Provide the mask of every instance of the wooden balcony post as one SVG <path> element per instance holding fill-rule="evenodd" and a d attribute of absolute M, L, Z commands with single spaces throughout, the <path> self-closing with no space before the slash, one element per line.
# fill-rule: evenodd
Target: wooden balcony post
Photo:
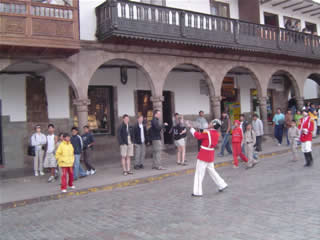
<path fill-rule="evenodd" d="M 234 38 L 234 42 L 237 43 L 239 42 L 239 36 L 240 32 L 239 29 L 240 31 L 239 24 L 239 20 L 233 20 L 233 28 Z"/>
<path fill-rule="evenodd" d="M 80 34 L 79 19 L 80 21 L 79 16 L 79 0 L 73 0 L 73 8 L 72 12 L 73 20 L 74 38 L 74 40 L 79 40 L 80 38 Z"/>
<path fill-rule="evenodd" d="M 27 37 L 31 37 L 32 35 L 32 22 L 31 5 L 31 0 L 27 0 L 26 3 L 26 35 Z"/>
<path fill-rule="evenodd" d="M 111 0 L 109 4 L 109 5 L 111 9 L 110 13 L 111 11 L 112 27 L 113 29 L 117 29 L 118 27 L 118 4 L 117 0 Z"/>
<path fill-rule="evenodd" d="M 276 33 L 276 39 L 277 45 L 276 45 L 278 49 L 281 49 L 280 41 L 280 37 L 281 29 L 279 28 L 277 28 Z"/>
<path fill-rule="evenodd" d="M 180 33 L 182 37 L 185 37 L 185 17 L 186 13 L 184 11 L 180 11 L 179 14 L 179 21 L 180 29 Z"/>

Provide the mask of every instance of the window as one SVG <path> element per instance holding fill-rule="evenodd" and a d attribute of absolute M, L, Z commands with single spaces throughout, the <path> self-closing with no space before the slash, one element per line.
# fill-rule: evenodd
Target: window
<path fill-rule="evenodd" d="M 317 32 L 317 25 L 313 23 L 307 22 L 305 23 L 306 27 L 305 29 L 306 31 L 307 32 L 311 34 L 316 34 Z"/>
<path fill-rule="evenodd" d="M 284 17 L 284 25 L 287 30 L 298 31 L 300 32 L 301 30 L 301 21 L 298 19 L 293 18 L 289 17 Z"/>
<path fill-rule="evenodd" d="M 265 12 L 264 13 L 264 19 L 265 25 L 267 25 L 277 27 L 279 26 L 278 15 L 273 14 Z"/>
<path fill-rule="evenodd" d="M 212 0 L 211 0 L 210 4 L 211 10 L 211 14 L 217 16 L 229 18 L 230 16 L 230 11 L 229 4 Z"/>
<path fill-rule="evenodd" d="M 152 4 L 153 5 L 166 6 L 166 0 L 141 0 L 142 3 Z"/>

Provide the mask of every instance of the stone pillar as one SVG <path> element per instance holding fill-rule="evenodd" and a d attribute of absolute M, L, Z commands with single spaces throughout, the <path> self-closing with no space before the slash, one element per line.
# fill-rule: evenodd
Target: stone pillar
<path fill-rule="evenodd" d="M 76 105 L 77 111 L 78 121 L 78 125 L 80 132 L 82 132 L 82 128 L 86 125 L 88 124 L 88 105 L 90 105 L 90 99 L 86 99 L 82 98 L 84 99 L 75 99 L 73 102 L 74 105 Z"/>
<path fill-rule="evenodd" d="M 162 106 L 164 99 L 164 97 L 162 96 L 151 96 L 151 100 L 153 104 L 153 110 L 160 110 L 162 112 L 163 109 Z"/>
<path fill-rule="evenodd" d="M 264 129 L 264 133 L 267 135 L 270 134 L 268 122 L 267 107 L 267 97 L 260 97 L 259 100 L 260 114 L 260 118 L 263 122 Z"/>
<path fill-rule="evenodd" d="M 304 106 L 304 98 L 300 97 L 301 98 L 296 98 L 297 105 L 297 109 L 302 110 L 302 109 Z"/>
<path fill-rule="evenodd" d="M 220 119 L 221 117 L 221 98 L 222 100 L 221 96 L 210 96 L 210 103 L 212 119 Z"/>

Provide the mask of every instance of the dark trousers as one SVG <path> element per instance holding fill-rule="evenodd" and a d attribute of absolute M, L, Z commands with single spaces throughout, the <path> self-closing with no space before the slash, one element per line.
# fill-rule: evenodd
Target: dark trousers
<path fill-rule="evenodd" d="M 283 130 L 284 126 L 282 125 L 275 125 L 275 130 L 274 134 L 276 139 L 278 140 L 279 144 L 282 144 L 283 132 Z"/>
<path fill-rule="evenodd" d="M 284 133 L 286 137 L 287 141 L 287 144 L 289 147 L 290 143 L 288 135 L 288 130 L 289 130 L 286 126 L 284 129 Z"/>
<path fill-rule="evenodd" d="M 91 165 L 89 161 L 90 161 L 92 153 L 93 150 L 90 148 L 86 148 L 88 149 L 84 149 L 83 152 L 83 157 L 84 163 L 88 171 L 95 170 L 95 168 Z"/>
<path fill-rule="evenodd" d="M 256 151 L 261 152 L 262 150 L 262 145 L 261 147 L 262 141 L 262 136 L 256 136 Z"/>

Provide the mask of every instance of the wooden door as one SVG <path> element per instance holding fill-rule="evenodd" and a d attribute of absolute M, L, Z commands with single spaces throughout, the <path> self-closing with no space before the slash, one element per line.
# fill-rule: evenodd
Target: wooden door
<path fill-rule="evenodd" d="M 41 77 L 34 77 L 28 76 L 26 79 L 26 91 L 27 113 L 27 122 L 32 123 L 47 123 L 48 121 L 48 113 L 47 100 L 45 86 L 45 78 Z"/>

